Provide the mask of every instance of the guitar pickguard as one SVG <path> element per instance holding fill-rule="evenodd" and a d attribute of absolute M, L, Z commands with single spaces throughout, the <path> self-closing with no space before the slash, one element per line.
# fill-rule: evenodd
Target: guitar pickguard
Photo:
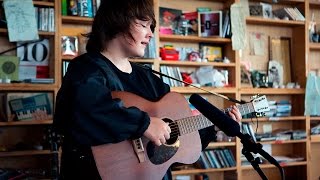
<path fill-rule="evenodd" d="M 147 154 L 151 162 L 156 165 L 162 164 L 166 162 L 175 155 L 178 150 L 180 144 L 179 139 L 175 144 L 169 145 L 165 145 L 157 146 L 153 144 L 155 143 L 149 142 L 147 145 Z"/>
<path fill-rule="evenodd" d="M 167 140 L 166 144 L 159 146 L 154 145 L 154 143 L 150 142 L 148 142 L 147 147 L 147 154 L 151 162 L 156 165 L 162 164 L 166 162 L 175 155 L 178 150 L 180 143 L 178 136 L 179 135 L 178 128 L 177 124 L 172 124 L 172 128 L 171 126 L 172 131 L 170 134 L 170 139 Z M 163 118 L 163 121 L 169 123 L 169 122 L 173 122 L 171 119 L 167 118 Z"/>

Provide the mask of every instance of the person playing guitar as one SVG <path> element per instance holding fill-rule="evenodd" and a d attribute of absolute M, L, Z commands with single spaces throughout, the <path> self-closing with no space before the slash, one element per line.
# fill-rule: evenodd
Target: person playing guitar
<path fill-rule="evenodd" d="M 56 98 L 56 105 L 53 123 L 54 130 L 63 135 L 62 154 L 61 160 L 60 179 L 101 179 L 91 147 L 107 144 L 113 144 L 129 140 L 134 140 L 143 137 L 147 139 L 156 146 L 160 146 L 166 143 L 174 129 L 160 117 L 154 117 L 136 106 L 126 107 L 121 99 L 113 97 L 112 92 L 117 91 L 129 92 L 151 102 L 157 102 L 170 92 L 170 87 L 157 76 L 150 72 L 129 61 L 130 57 L 142 57 L 148 44 L 153 37 L 156 23 L 154 12 L 153 0 L 103 0 L 94 18 L 91 32 L 85 35 L 88 39 L 86 47 L 87 52 L 77 57 L 71 61 Z M 213 125 L 199 131 L 202 150 L 215 138 L 215 130 Z M 232 106 L 228 114 L 236 121 L 240 122 L 241 114 L 236 106 Z M 170 167 L 167 172 L 163 175 L 163 179 L 171 179 Z M 117 179 L 116 173 L 113 179 Z"/>

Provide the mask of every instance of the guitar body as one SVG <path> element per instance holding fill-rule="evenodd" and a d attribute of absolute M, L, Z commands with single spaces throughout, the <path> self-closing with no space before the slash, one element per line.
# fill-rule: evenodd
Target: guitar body
<path fill-rule="evenodd" d="M 179 136 L 177 140 L 169 145 L 156 146 L 146 138 L 142 138 L 144 150 L 145 161 L 140 163 L 137 155 L 134 150 L 133 144 L 131 140 L 123 141 L 119 143 L 94 146 L 92 148 L 93 155 L 100 175 L 103 180 L 112 180 L 117 179 L 121 180 L 125 179 L 154 180 L 158 180 L 162 179 L 169 167 L 176 162 L 187 164 L 193 163 L 200 158 L 201 147 L 201 143 L 198 131 L 196 131 L 191 133 Z M 179 119 L 192 116 L 191 111 L 185 97 L 178 93 L 171 92 L 166 95 L 160 100 L 156 102 L 148 101 L 134 94 L 126 92 L 115 92 L 111 95 L 115 98 L 120 98 L 126 107 L 134 106 L 148 113 L 150 116 L 163 118 L 167 118 L 173 121 Z"/>

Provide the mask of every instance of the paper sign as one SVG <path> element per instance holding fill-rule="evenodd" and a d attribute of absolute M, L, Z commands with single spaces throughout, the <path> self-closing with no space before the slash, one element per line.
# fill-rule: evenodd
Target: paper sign
<path fill-rule="evenodd" d="M 35 11 L 32 0 L 4 0 L 3 4 L 8 27 L 9 39 L 10 42 L 24 41 L 28 41 L 35 40 L 39 39 L 37 25 L 36 20 Z"/>

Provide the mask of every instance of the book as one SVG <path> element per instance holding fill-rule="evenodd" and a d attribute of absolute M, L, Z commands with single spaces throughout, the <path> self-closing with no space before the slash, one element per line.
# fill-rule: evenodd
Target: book
<path fill-rule="evenodd" d="M 219 36 L 222 37 L 222 11 L 211 11 L 207 12 L 199 12 L 198 15 L 198 22 L 199 20 L 198 27 L 198 34 L 201 38 L 202 37 Z"/>
<path fill-rule="evenodd" d="M 15 56 L 6 56 L 2 55 L 4 56 L 0 56 L 0 79 L 10 79 L 11 81 L 15 81 L 19 80 L 19 58 Z"/>
<path fill-rule="evenodd" d="M 205 59 L 210 62 L 216 61 L 221 62 L 222 60 L 222 47 L 213 45 L 205 44 L 200 43 L 199 46 L 201 56 L 202 54 L 202 59 Z"/>
<path fill-rule="evenodd" d="M 10 112 L 9 108 L 8 110 L 7 101 L 7 93 L 5 92 L 0 92 L 0 122 L 2 122 L 9 121 L 8 114 L 8 112 Z"/>
<path fill-rule="evenodd" d="M 185 12 L 183 13 L 184 19 L 188 21 L 188 34 L 196 34 L 197 36 L 198 32 L 198 12 L 194 11 L 192 12 Z"/>
<path fill-rule="evenodd" d="M 53 108 L 52 100 L 53 98 L 52 93 L 8 93 L 7 95 L 7 99 L 11 114 L 11 116 L 14 116 L 13 120 L 42 120 L 49 119 L 50 116 L 51 118 L 52 112 L 52 106 Z"/>
<path fill-rule="evenodd" d="M 19 80 L 29 79 L 42 78 L 48 78 L 49 76 L 49 61 L 50 53 L 49 40 L 47 39 L 43 39 L 43 40 L 35 42 L 31 42 L 24 46 L 17 48 L 17 56 L 18 56 L 20 60 L 19 69 Z M 21 43 L 17 43 L 17 46 L 21 45 Z"/>
<path fill-rule="evenodd" d="M 61 0 L 61 15 L 66 16 L 67 14 L 67 0 Z"/>
<path fill-rule="evenodd" d="M 159 12 L 160 10 L 159 14 L 160 34 L 174 34 L 175 29 L 177 29 L 178 24 L 180 17 L 182 14 L 182 10 L 170 8 L 162 7 L 160 7 Z"/>

